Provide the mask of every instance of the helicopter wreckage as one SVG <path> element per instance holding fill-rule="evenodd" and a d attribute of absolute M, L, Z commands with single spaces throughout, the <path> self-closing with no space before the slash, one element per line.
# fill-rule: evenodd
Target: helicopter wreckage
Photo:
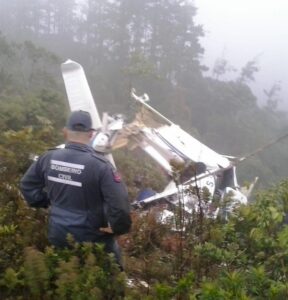
<path fill-rule="evenodd" d="M 101 120 L 91 92 L 82 65 L 68 59 L 61 67 L 66 90 L 71 111 L 78 110 L 88 111 L 91 115 L 93 122 L 93 126 L 96 130 L 91 146 L 98 152 L 103 153 L 111 163 L 115 166 L 111 151 L 122 147 L 139 148 L 148 154 L 161 168 L 170 180 L 162 192 L 144 193 L 144 197 L 139 198 L 132 203 L 133 208 L 145 208 L 165 202 L 170 208 L 163 211 L 162 219 L 173 214 L 173 207 L 180 207 L 188 214 L 200 209 L 206 214 L 216 218 L 220 212 L 219 205 L 214 205 L 215 198 L 223 202 L 226 197 L 230 199 L 229 204 L 225 206 L 226 213 L 232 212 L 233 208 L 241 204 L 246 204 L 254 183 L 246 191 L 238 185 L 236 173 L 236 159 L 231 157 L 219 154 L 193 137 L 160 113 L 147 103 L 149 99 L 146 94 L 140 97 L 136 95 L 134 90 L 131 91 L 131 97 L 137 104 L 139 108 L 133 121 L 126 124 L 122 115 L 109 115 L 105 112 Z M 197 205 L 204 192 L 210 195 L 204 205 Z"/>

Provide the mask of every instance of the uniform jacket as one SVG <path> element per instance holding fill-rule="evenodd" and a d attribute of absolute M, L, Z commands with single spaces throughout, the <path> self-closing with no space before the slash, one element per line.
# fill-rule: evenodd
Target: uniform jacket
<path fill-rule="evenodd" d="M 111 164 L 102 156 L 94 151 L 94 149 L 87 145 L 75 143 L 67 143 L 64 149 L 56 149 L 48 151 L 35 162 L 31 166 L 21 180 L 20 187 L 24 197 L 30 206 L 35 207 L 46 207 L 51 206 L 50 212 L 48 237 L 51 243 L 57 246 L 61 246 L 65 245 L 68 232 L 73 235 L 76 241 L 94 241 L 96 242 L 107 234 L 99 231 L 99 227 L 106 227 L 110 225 L 115 235 L 127 233 L 131 225 L 130 210 L 127 191 L 125 185 L 121 182 L 121 178 Z"/>

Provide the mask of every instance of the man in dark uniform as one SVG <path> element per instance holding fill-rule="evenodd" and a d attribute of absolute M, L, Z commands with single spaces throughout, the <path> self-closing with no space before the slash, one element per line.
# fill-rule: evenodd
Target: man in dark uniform
<path fill-rule="evenodd" d="M 50 211 L 48 237 L 51 244 L 57 247 L 67 247 L 67 233 L 72 235 L 77 242 L 87 241 L 104 244 L 107 253 L 114 253 L 117 261 L 121 266 L 121 257 L 115 236 L 127 233 L 131 225 L 130 210 L 126 188 L 116 170 L 104 156 L 96 152 L 89 144 L 93 135 L 92 123 L 90 114 L 83 111 L 74 111 L 70 116 L 64 129 L 64 135 L 67 142 L 64 149 L 53 149 L 43 154 L 27 171 L 21 180 L 21 190 L 28 204 L 33 207 L 51 207 Z"/>

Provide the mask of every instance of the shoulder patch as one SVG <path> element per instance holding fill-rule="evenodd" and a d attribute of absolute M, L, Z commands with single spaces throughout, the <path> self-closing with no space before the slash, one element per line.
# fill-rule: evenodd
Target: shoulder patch
<path fill-rule="evenodd" d="M 115 182 L 120 183 L 122 181 L 120 173 L 114 168 L 112 170 L 113 178 Z"/>

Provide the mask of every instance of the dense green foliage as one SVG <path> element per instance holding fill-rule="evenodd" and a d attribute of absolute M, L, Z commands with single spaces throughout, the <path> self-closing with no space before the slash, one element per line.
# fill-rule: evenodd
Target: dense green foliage
<path fill-rule="evenodd" d="M 49 246 L 46 238 L 47 222 L 47 211 L 27 208 L 18 190 L 19 178 L 29 163 L 29 157 L 33 148 L 40 152 L 48 145 L 43 140 L 52 138 L 52 128 L 48 129 L 44 126 L 40 129 L 34 130 L 26 129 L 2 134 L 1 157 L 6 157 L 1 166 L 0 215 L 0 299 L 118 299 L 126 288 L 126 299 L 284 299 L 288 298 L 287 276 L 288 272 L 287 233 L 288 226 L 283 222 L 288 212 L 288 182 L 284 181 L 269 190 L 258 193 L 255 201 L 247 206 L 242 206 L 235 210 L 228 220 L 208 218 L 196 212 L 184 221 L 181 211 L 175 211 L 175 218 L 171 218 L 171 223 L 159 224 L 157 220 L 162 211 L 155 207 L 145 213 L 138 211 L 133 212 L 133 227 L 131 233 L 119 238 L 123 251 L 126 274 L 121 273 L 111 257 L 107 256 L 101 248 L 89 244 L 77 245 L 71 239 L 72 250 L 56 250 Z M 124 170 L 123 174 L 128 180 L 132 173 L 139 172 L 139 166 L 134 166 L 134 170 Z M 118 159 L 127 164 L 132 162 L 118 153 Z M 151 180 L 159 174 L 152 173 L 147 166 Z"/>
<path fill-rule="evenodd" d="M 243 206 L 236 210 L 226 223 L 220 219 L 208 219 L 196 214 L 185 228 L 173 234 L 169 231 L 165 233 L 162 228 L 151 220 L 151 214 L 136 222 L 135 227 L 140 226 L 132 239 L 136 244 L 130 248 L 129 262 L 133 257 L 132 266 L 128 265 L 130 271 L 141 271 L 153 285 L 154 289 L 150 290 L 151 296 L 146 299 L 170 299 L 174 297 L 178 299 L 286 299 L 288 295 L 287 274 L 288 269 L 287 252 L 287 224 L 284 224 L 284 218 L 287 214 L 288 194 L 288 184 L 286 180 L 268 191 L 259 193 L 255 202 L 247 206 Z M 151 239 L 143 239 L 141 245 L 146 250 L 138 252 L 139 246 L 139 231 Z M 138 269 L 134 270 L 138 262 Z"/>
<path fill-rule="evenodd" d="M 3 35 L 0 35 L 0 127 L 1 131 L 12 130 L 18 130 L 25 126 L 41 127 L 44 122 L 48 126 L 52 125 L 58 128 L 63 125 L 67 110 L 67 105 L 64 100 L 64 87 L 59 85 L 60 73 L 60 63 L 59 58 L 53 54 L 41 48 L 39 48 L 30 42 L 26 42 L 22 44 L 9 43 Z"/>

